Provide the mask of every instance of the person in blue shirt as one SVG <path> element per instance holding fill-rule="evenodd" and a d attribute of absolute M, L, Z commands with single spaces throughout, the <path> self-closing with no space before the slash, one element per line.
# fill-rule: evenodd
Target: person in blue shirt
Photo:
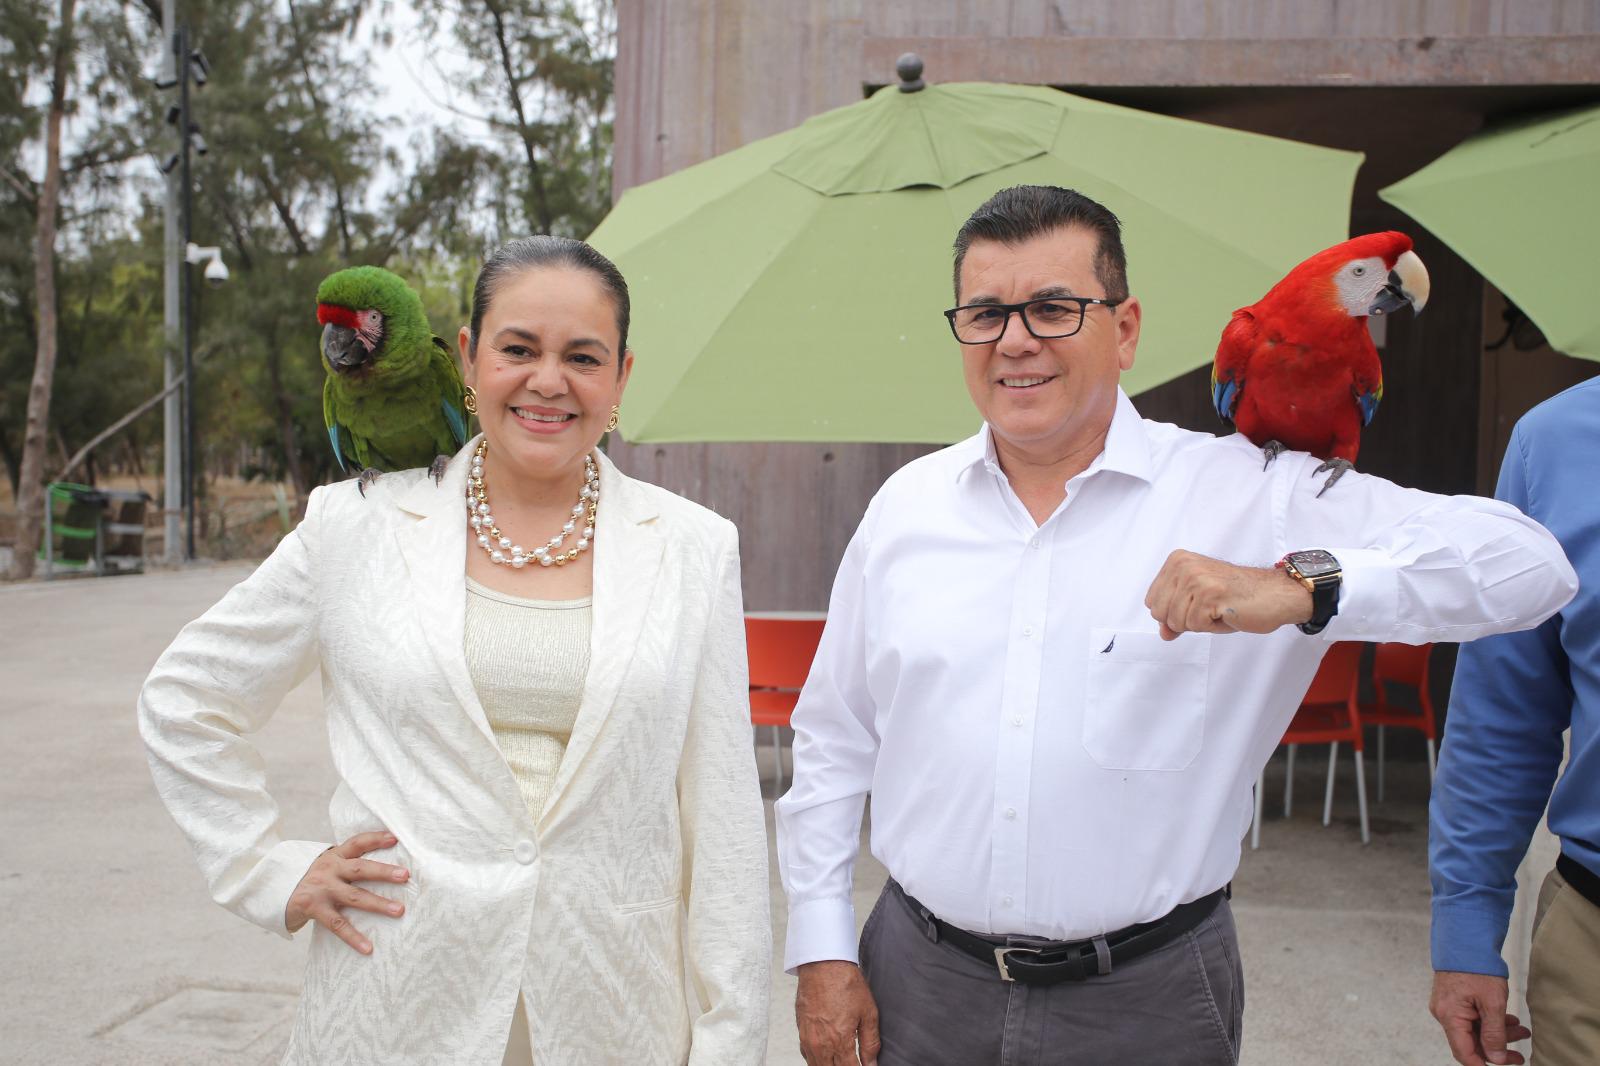
<path fill-rule="evenodd" d="M 1600 1061 L 1600 377 L 1563 392 L 1532 410 L 1514 427 L 1496 494 L 1548 528 L 1560 542 L 1579 577 L 1580 590 L 1566 607 L 1535 629 L 1484 638 L 1461 647 L 1430 810 L 1433 990 L 1430 1005 L 1457 1062 L 1469 1066 L 1524 1062 L 1506 1043 L 1531 1037 L 1537 1066 L 1593 1066 Z M 1507 1013 L 1507 968 L 1500 955 L 1514 901 L 1515 873 L 1548 799 L 1550 828 L 1562 850 L 1539 895 L 1529 971 L 1529 1025 Z M 1565 730 L 1571 727 L 1570 757 L 1557 781 Z"/>

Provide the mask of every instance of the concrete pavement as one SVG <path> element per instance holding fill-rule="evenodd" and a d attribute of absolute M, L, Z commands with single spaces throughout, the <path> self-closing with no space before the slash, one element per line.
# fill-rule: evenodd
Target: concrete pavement
<path fill-rule="evenodd" d="M 0 1062 L 59 1064 L 263 1064 L 277 1061 L 297 993 L 305 946 L 258 930 L 210 903 L 186 846 L 154 795 L 134 726 L 133 703 L 142 678 L 176 631 L 248 572 L 249 567 L 226 566 L 137 576 L 0 587 L 0 906 Z M 1262 851 L 1245 853 L 1234 896 L 1247 978 L 1245 1061 L 1250 1066 L 1299 1066 L 1361 1059 L 1401 1066 L 1449 1061 L 1425 1006 L 1428 990 L 1425 771 L 1420 764 L 1391 764 L 1388 803 L 1373 807 L 1373 843 L 1363 849 L 1355 827 L 1352 768 L 1344 759 L 1333 827 L 1319 826 L 1323 760 L 1314 749 L 1298 762 L 1296 814 L 1289 822 L 1274 816 L 1273 798 L 1281 795 L 1281 757 L 1270 772 Z M 327 837 L 325 802 L 333 784 L 315 678 L 294 691 L 258 739 L 291 836 Z M 794 982 L 775 967 L 771 1063 L 799 1065 L 792 1011 Z M 885 874 L 868 854 L 857 868 L 857 915 L 864 920 Z M 784 911 L 775 866 L 771 874 L 776 943 L 782 948 Z M 758 752 L 770 792 L 770 748 Z"/>

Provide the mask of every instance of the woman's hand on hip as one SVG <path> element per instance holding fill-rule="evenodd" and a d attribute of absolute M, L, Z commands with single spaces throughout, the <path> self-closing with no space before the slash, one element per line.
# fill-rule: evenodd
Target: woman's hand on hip
<path fill-rule="evenodd" d="M 322 853 L 313 863 L 291 894 L 285 913 L 287 929 L 293 933 L 310 921 L 316 921 L 362 954 L 371 954 L 372 945 L 343 914 L 345 908 L 355 908 L 398 919 L 404 912 L 403 904 L 355 886 L 357 882 L 405 883 L 409 878 L 409 870 L 360 857 L 372 851 L 395 846 L 398 840 L 385 830 L 355 835 Z"/>

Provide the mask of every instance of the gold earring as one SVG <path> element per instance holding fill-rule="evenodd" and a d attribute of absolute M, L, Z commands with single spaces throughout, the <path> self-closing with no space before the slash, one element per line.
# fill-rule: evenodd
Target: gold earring
<path fill-rule="evenodd" d="M 620 409 L 620 405 L 614 405 L 605 428 L 606 432 L 610 432 L 615 431 L 618 427 L 620 419 L 619 413 Z"/>
<path fill-rule="evenodd" d="M 476 414 L 478 410 L 477 394 L 475 388 L 469 385 L 465 389 L 463 404 L 467 412 L 471 414 Z"/>

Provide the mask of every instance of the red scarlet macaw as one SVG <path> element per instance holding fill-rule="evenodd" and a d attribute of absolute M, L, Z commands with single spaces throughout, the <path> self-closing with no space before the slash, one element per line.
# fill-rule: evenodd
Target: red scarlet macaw
<path fill-rule="evenodd" d="M 1325 460 L 1316 472 L 1333 471 L 1321 491 L 1325 492 L 1357 458 L 1361 428 L 1370 422 L 1383 396 L 1381 363 L 1368 331 L 1366 317 L 1391 313 L 1408 304 L 1420 313 L 1429 297 L 1429 277 L 1407 234 L 1391 231 L 1360 236 L 1315 254 L 1297 266 L 1257 303 L 1235 311 L 1221 337 L 1212 369 L 1212 399 L 1217 412 L 1266 453 L 1268 465 L 1282 450 L 1303 450 Z"/>

